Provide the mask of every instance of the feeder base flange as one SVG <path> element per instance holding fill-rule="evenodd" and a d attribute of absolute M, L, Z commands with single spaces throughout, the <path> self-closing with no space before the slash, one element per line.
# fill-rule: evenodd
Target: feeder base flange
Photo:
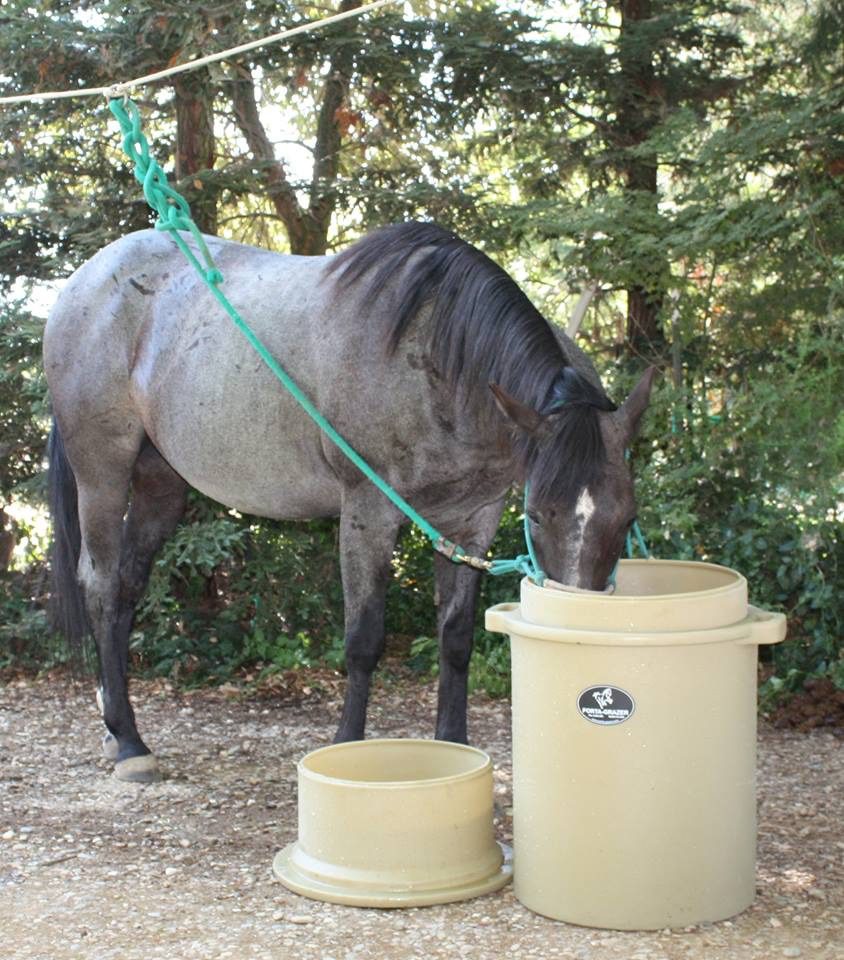
<path fill-rule="evenodd" d="M 499 843 L 504 857 L 501 867 L 487 878 L 467 884 L 452 885 L 434 889 L 406 890 L 386 888 L 365 890 L 339 884 L 330 884 L 305 874 L 297 868 L 295 861 L 297 843 L 293 843 L 281 850 L 274 858 L 273 871 L 282 883 L 292 891 L 313 899 L 352 906 L 386 908 L 418 907 L 466 900 L 496 891 L 506 885 L 512 879 L 512 851 L 510 847 Z"/>

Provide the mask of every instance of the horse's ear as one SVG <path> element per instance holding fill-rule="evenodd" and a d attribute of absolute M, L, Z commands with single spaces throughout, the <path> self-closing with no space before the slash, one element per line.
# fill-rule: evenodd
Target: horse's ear
<path fill-rule="evenodd" d="M 532 432 L 536 430 L 545 418 L 540 413 L 511 396 L 498 385 L 490 381 L 489 386 L 499 410 L 510 420 L 522 429 L 528 432 Z"/>
<path fill-rule="evenodd" d="M 638 433 L 643 415 L 648 406 L 653 383 L 658 370 L 656 366 L 651 366 L 645 372 L 615 415 L 626 438 L 626 443 L 630 443 Z"/>

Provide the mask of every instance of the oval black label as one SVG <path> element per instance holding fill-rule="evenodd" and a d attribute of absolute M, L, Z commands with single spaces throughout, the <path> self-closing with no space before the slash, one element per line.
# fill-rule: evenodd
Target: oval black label
<path fill-rule="evenodd" d="M 617 687 L 607 684 L 589 686 L 579 694 L 577 702 L 578 712 L 587 720 L 598 725 L 616 725 L 624 722 L 632 715 L 635 709 L 635 703 L 632 697 L 625 691 Z"/>

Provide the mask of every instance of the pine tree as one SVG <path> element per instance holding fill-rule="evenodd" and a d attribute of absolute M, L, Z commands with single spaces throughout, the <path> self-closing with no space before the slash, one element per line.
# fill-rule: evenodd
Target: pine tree
<path fill-rule="evenodd" d="M 525 216 L 533 219 L 541 236 L 556 240 L 570 266 L 609 289 L 627 290 L 625 341 L 629 352 L 658 354 L 665 337 L 662 309 L 670 283 L 670 217 L 664 211 L 665 183 L 674 173 L 660 153 L 661 135 L 676 114 L 689 114 L 703 120 L 729 103 L 747 81 L 752 69 L 742 61 L 743 44 L 736 28 L 741 10 L 733 4 L 716 0 L 705 2 L 649 0 L 581 0 L 572 21 L 560 23 L 549 19 L 546 29 L 559 38 L 542 44 L 542 64 L 546 79 L 535 96 L 516 104 L 502 144 L 520 174 L 520 187 L 529 204 Z"/>

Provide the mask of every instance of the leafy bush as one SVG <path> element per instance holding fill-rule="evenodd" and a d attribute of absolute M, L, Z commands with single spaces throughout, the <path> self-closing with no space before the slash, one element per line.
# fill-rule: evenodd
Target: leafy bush
<path fill-rule="evenodd" d="M 42 569 L 25 574 L 15 572 L 0 574 L 0 670 L 38 670 L 49 669 L 67 661 L 68 655 L 64 642 L 48 627 L 43 594 L 44 579 Z"/>
<path fill-rule="evenodd" d="M 148 591 L 139 607 L 131 646 L 140 669 L 197 682 L 207 679 L 223 679 L 247 664 L 272 671 L 338 660 L 338 642 L 342 632 L 342 602 L 336 553 L 336 524 L 325 520 L 307 524 L 277 523 L 238 516 L 197 495 L 192 500 L 187 523 L 180 528 L 155 561 Z"/>
<path fill-rule="evenodd" d="M 762 691 L 766 698 L 798 689 L 808 678 L 827 677 L 844 689 L 843 633 L 844 595 L 837 588 L 844 570 L 844 550 L 840 535 L 842 519 L 841 489 L 844 425 L 839 399 L 844 392 L 844 344 L 840 336 L 820 327 L 795 344 L 767 345 L 762 364 L 758 353 L 752 377 L 724 376 L 731 389 L 694 397 L 665 385 L 658 391 L 635 459 L 640 518 L 656 557 L 707 560 L 737 569 L 747 578 L 753 603 L 787 613 L 789 634 L 784 644 L 761 650 L 773 673 Z"/>

